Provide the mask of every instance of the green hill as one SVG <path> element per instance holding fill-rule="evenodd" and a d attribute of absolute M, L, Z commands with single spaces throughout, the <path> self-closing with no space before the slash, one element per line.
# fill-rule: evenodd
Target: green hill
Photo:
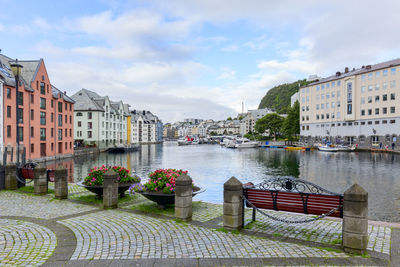
<path fill-rule="evenodd" d="M 283 114 L 287 113 L 287 109 L 290 104 L 291 96 L 299 90 L 299 83 L 301 87 L 310 83 L 305 80 L 299 80 L 292 83 L 279 85 L 274 87 L 270 89 L 262 99 L 259 105 L 258 109 L 267 108 L 274 109 L 278 114 Z"/>

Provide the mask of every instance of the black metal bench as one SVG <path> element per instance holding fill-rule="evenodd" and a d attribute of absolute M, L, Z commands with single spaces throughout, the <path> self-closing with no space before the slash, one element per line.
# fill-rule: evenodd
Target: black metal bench
<path fill-rule="evenodd" d="M 335 193 L 325 189 L 317 185 L 307 181 L 299 179 L 287 178 L 273 178 L 256 185 L 249 183 L 245 184 L 243 190 L 243 194 L 245 201 L 246 207 L 253 208 L 253 213 L 252 220 L 256 220 L 256 209 L 272 209 L 278 211 L 284 211 L 308 214 L 328 216 L 339 217 L 343 218 L 343 194 Z M 243 210 L 243 221 L 244 219 L 244 208 Z"/>

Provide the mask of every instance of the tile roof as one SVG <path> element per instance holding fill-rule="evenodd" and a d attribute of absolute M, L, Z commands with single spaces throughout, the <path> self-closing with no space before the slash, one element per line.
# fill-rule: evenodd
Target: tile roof
<path fill-rule="evenodd" d="M 86 111 L 90 110 L 95 111 L 100 111 L 104 112 L 104 108 L 94 101 L 94 98 L 98 99 L 101 98 L 98 94 L 92 91 L 86 89 L 82 89 L 70 97 L 75 101 L 74 110 L 75 111 Z"/>
<path fill-rule="evenodd" d="M 54 98 L 58 99 L 61 93 L 62 98 L 67 102 L 73 103 L 74 105 L 75 101 L 60 90 L 53 85 L 51 85 L 52 90 L 52 94 Z"/>

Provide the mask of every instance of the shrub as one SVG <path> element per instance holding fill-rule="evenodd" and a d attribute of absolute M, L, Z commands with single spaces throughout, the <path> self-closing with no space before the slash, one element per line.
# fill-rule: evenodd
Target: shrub
<path fill-rule="evenodd" d="M 90 186 L 104 185 L 103 184 L 103 179 L 104 173 L 105 173 L 110 169 L 114 170 L 118 175 L 117 178 L 120 184 L 121 183 L 136 183 L 140 182 L 140 178 L 136 176 L 137 175 L 132 176 L 129 174 L 129 170 L 121 166 L 107 166 L 103 165 L 99 167 L 96 166 L 91 169 L 87 177 L 84 178 L 83 184 Z"/>

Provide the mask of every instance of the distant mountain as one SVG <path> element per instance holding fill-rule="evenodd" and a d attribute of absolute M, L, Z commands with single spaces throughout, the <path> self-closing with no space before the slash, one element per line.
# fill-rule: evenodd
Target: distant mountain
<path fill-rule="evenodd" d="M 299 80 L 295 82 L 287 84 L 282 84 L 274 87 L 267 91 L 266 95 L 262 99 L 259 105 L 258 109 L 267 108 L 275 110 L 278 114 L 283 114 L 287 113 L 287 109 L 290 105 L 291 97 L 294 93 L 298 92 L 299 87 L 306 85 L 311 82 L 307 82 L 305 78 L 304 80 Z"/>

